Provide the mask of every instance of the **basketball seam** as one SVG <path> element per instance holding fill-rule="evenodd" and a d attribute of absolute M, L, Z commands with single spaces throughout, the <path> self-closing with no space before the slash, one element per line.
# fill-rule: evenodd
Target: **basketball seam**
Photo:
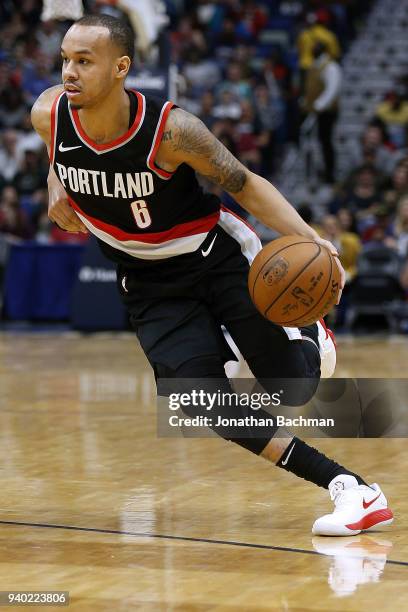
<path fill-rule="evenodd" d="M 265 265 L 268 264 L 271 259 L 286 249 L 295 244 L 318 244 L 311 240 L 304 240 L 306 241 L 298 242 L 294 242 L 290 244 L 283 247 L 275 253 L 268 258 L 260 268 L 260 269 L 254 280 L 251 295 L 252 299 L 254 298 L 254 294 L 255 286 L 259 276 L 261 273 Z"/>
<path fill-rule="evenodd" d="M 320 256 L 321 250 L 321 246 L 316 243 L 315 243 L 319 250 L 317 254 L 304 265 L 304 266 L 298 273 L 291 281 L 288 286 L 284 288 L 281 292 L 275 299 L 268 307 L 264 313 L 265 318 L 268 312 L 272 307 L 280 298 L 293 284 L 299 277 L 316 258 Z"/>
<path fill-rule="evenodd" d="M 325 294 L 326 291 L 331 281 L 333 268 L 332 258 L 329 252 L 329 251 L 326 250 L 330 263 L 330 270 L 329 279 L 327 284 L 320 298 L 316 304 L 315 307 L 319 304 Z M 292 320 L 287 322 L 282 323 L 276 323 L 279 325 L 287 325 L 292 323 L 297 320 L 295 319 Z M 304 317 L 305 316 L 314 309 L 312 307 L 310 310 L 304 313 Z"/>

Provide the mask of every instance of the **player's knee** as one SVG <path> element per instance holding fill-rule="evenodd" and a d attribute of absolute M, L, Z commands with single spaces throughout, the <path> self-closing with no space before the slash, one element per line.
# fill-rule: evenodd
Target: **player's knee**
<path fill-rule="evenodd" d="M 288 393 L 289 401 L 286 401 L 286 397 L 284 403 L 290 406 L 300 406 L 304 405 L 310 401 L 314 396 L 316 392 L 319 382 L 320 378 L 304 378 L 302 379 L 296 379 L 294 382 L 294 389 Z"/>
<path fill-rule="evenodd" d="M 292 380 L 283 396 L 283 404 L 290 406 L 302 406 L 308 403 L 312 399 L 316 392 L 319 382 L 319 378 L 298 378 Z"/>
<path fill-rule="evenodd" d="M 303 376 L 294 378 L 281 378 L 261 379 L 258 381 L 261 386 L 267 393 L 271 395 L 279 393 L 282 405 L 291 406 L 301 406 L 309 402 L 313 397 L 316 392 L 320 379 L 317 377 L 305 377 L 303 373 Z"/>

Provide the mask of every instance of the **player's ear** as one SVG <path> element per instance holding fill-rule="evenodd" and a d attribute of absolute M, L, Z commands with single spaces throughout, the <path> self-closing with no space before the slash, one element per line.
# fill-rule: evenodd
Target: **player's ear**
<path fill-rule="evenodd" d="M 119 78 L 125 78 L 127 75 L 129 71 L 131 62 L 130 58 L 127 56 L 123 56 L 119 58 L 118 59 L 116 63 L 116 77 Z"/>

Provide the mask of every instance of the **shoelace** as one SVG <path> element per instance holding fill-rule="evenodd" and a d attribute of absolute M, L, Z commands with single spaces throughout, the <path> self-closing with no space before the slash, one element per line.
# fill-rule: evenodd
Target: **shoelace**
<path fill-rule="evenodd" d="M 338 485 L 334 485 L 330 492 L 330 497 L 332 501 L 334 501 L 336 508 L 337 509 L 343 506 L 348 505 L 346 504 L 355 501 L 354 493 L 355 495 L 355 488 L 343 489 L 340 483 Z M 371 487 L 364 487 L 368 491 L 374 492 Z M 361 484 L 361 489 L 363 486 Z"/>
<path fill-rule="evenodd" d="M 336 501 L 337 496 L 342 492 L 346 491 L 345 490 L 342 482 L 338 482 L 333 485 L 330 490 L 330 497 L 332 501 Z"/>
<path fill-rule="evenodd" d="M 331 498 L 334 502 L 337 510 L 346 505 L 355 501 L 354 495 L 355 491 L 350 489 L 339 489 Z"/>

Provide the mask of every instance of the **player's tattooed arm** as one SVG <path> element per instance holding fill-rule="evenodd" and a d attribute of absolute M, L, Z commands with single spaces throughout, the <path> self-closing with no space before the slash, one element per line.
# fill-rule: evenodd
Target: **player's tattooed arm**
<path fill-rule="evenodd" d="M 246 184 L 249 172 L 215 136 L 211 133 L 200 119 L 180 109 L 174 109 L 168 117 L 157 160 L 159 164 L 165 163 L 176 167 L 182 163 L 186 163 L 192 167 L 199 173 L 228 192 L 235 194 L 242 192 Z"/>
<path fill-rule="evenodd" d="M 284 235 L 294 234 L 307 237 L 328 248 L 333 255 L 337 254 L 336 248 L 318 235 L 316 231 L 305 223 L 294 208 L 270 182 L 245 168 L 206 127 L 200 119 L 180 109 L 174 109 L 169 114 L 156 160 L 159 166 L 166 170 L 173 171 L 183 163 L 188 164 L 198 172 L 233 195 L 234 199 L 251 214 L 267 226 Z M 342 276 L 342 288 L 346 277 L 338 259 L 337 260 Z"/>

